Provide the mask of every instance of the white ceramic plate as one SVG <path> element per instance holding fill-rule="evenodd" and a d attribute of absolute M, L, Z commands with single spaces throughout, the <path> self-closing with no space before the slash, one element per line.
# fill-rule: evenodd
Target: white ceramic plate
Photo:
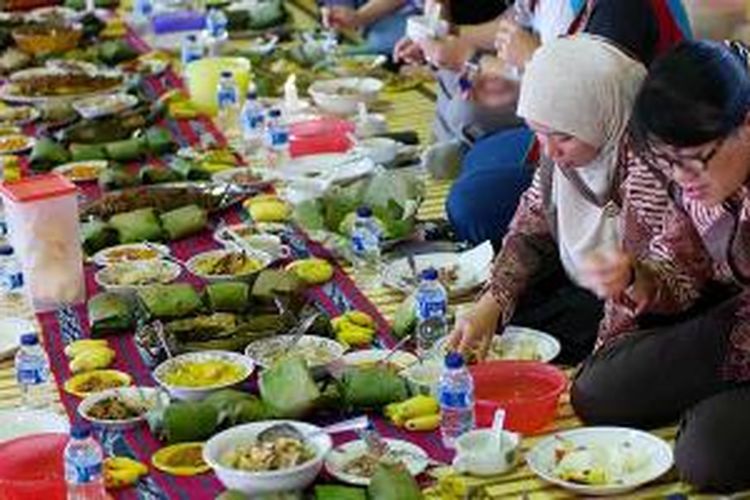
<path fill-rule="evenodd" d="M 156 382 L 163 387 L 175 398 L 185 400 L 202 400 L 211 393 L 218 390 L 235 386 L 249 377 L 254 370 L 255 364 L 252 359 L 237 353 L 225 351 L 204 351 L 184 354 L 168 359 L 156 367 L 153 372 L 153 377 Z M 171 385 L 164 380 L 165 375 L 181 363 L 213 361 L 215 360 L 226 361 L 242 368 L 242 374 L 237 379 L 227 383 L 220 383 L 195 387 Z"/>
<path fill-rule="evenodd" d="M 2 318 L 0 321 L 0 359 L 4 359 L 13 356 L 20 344 L 20 336 L 25 333 L 31 333 L 37 331 L 36 327 L 32 321 L 20 318 Z"/>
<path fill-rule="evenodd" d="M 487 360 L 524 360 L 549 362 L 559 355 L 561 348 L 559 341 L 549 334 L 529 328 L 510 325 L 505 328 L 502 335 L 493 336 L 493 341 L 487 356 Z M 436 352 L 444 354 L 446 350 L 447 336 L 437 342 L 434 348 Z"/>
<path fill-rule="evenodd" d="M 169 398 L 166 393 L 155 388 L 147 387 L 126 387 L 108 390 L 92 394 L 83 399 L 78 407 L 78 412 L 81 417 L 95 425 L 112 429 L 123 430 L 129 429 L 137 426 L 146 419 L 146 411 L 147 411 L 157 406 L 157 398 L 161 398 L 164 405 L 169 404 Z M 142 415 L 128 419 L 112 420 L 97 419 L 89 415 L 88 411 L 95 404 L 99 402 L 114 397 L 120 399 L 127 404 L 143 408 L 145 410 Z"/>
<path fill-rule="evenodd" d="M 95 282 L 106 291 L 118 293 L 130 293 L 142 287 L 157 284 L 169 284 L 178 278 L 182 271 L 181 266 L 173 262 L 164 260 L 150 260 L 148 261 L 124 262 L 110 265 L 103 268 L 95 274 Z M 136 284 L 126 284 L 117 281 L 118 275 L 122 281 L 123 277 Z M 158 275 L 160 279 L 153 279 Z"/>
<path fill-rule="evenodd" d="M 351 352 L 344 355 L 342 359 L 346 364 L 355 366 L 360 365 L 367 365 L 376 363 L 382 360 L 391 351 L 387 349 L 366 349 Z M 393 365 L 399 369 L 404 369 L 420 360 L 413 354 L 405 351 L 396 351 L 387 362 Z"/>
<path fill-rule="evenodd" d="M 212 258 L 221 258 L 226 255 L 240 252 L 243 250 L 229 249 L 224 250 L 214 250 L 201 253 L 194 256 L 186 262 L 186 268 L 193 274 L 208 282 L 239 281 L 247 280 L 254 276 L 270 265 L 274 259 L 270 254 L 257 250 L 245 250 L 244 252 L 247 258 L 252 259 L 256 259 L 260 265 L 257 270 L 244 274 L 203 274 L 197 268 L 201 261 Z"/>
<path fill-rule="evenodd" d="M 324 188 L 329 184 L 344 183 L 361 178 L 371 173 L 375 167 L 375 163 L 371 159 L 357 155 L 340 153 L 310 155 L 296 158 L 281 166 L 278 172 L 282 179 L 290 182 L 311 183 L 319 184 Z"/>
<path fill-rule="evenodd" d="M 290 253 L 289 247 L 283 245 L 281 238 L 277 235 L 267 233 L 263 233 L 251 226 L 246 224 L 237 224 L 218 229 L 214 233 L 214 240 L 231 250 L 236 250 L 240 251 L 245 250 L 252 252 L 259 251 L 268 254 L 275 260 L 288 257 Z"/>
<path fill-rule="evenodd" d="M 0 136 L 0 155 L 20 153 L 30 150 L 35 144 L 35 139 L 21 134 L 10 134 L 8 135 Z M 16 147 L 5 143 L 11 140 L 15 141 L 17 140 L 18 144 Z"/>
<path fill-rule="evenodd" d="M 323 366 L 342 357 L 347 348 L 334 340 L 312 335 L 303 335 L 294 348 L 293 352 L 301 351 L 310 368 Z M 278 335 L 273 337 L 252 342 L 247 346 L 245 354 L 260 366 L 265 368 L 271 365 L 277 356 L 282 355 L 293 336 L 291 335 Z M 306 353 L 312 354 L 319 358 L 324 358 L 323 362 L 311 362 Z"/>
<path fill-rule="evenodd" d="M 63 433 L 67 434 L 70 430 L 70 426 L 66 418 L 49 410 L 32 410 L 12 409 L 10 410 L 0 410 L 0 442 L 7 441 L 29 435 L 45 433 Z"/>
<path fill-rule="evenodd" d="M 85 161 L 82 161 L 67 163 L 54 168 L 54 171 L 63 175 L 71 181 L 74 182 L 85 182 L 96 181 L 102 171 L 106 170 L 108 163 L 106 160 L 89 160 Z M 85 175 L 74 174 L 76 168 L 85 167 L 90 167 L 91 172 Z"/>
<path fill-rule="evenodd" d="M 415 255 L 414 258 L 418 277 L 427 268 L 432 267 L 440 271 L 455 268 L 456 280 L 447 286 L 447 291 L 452 298 L 468 294 L 482 286 L 487 278 L 485 270 L 471 270 L 459 265 L 459 255 L 455 253 L 430 253 L 432 254 Z M 412 282 L 412 274 L 406 258 L 401 258 L 388 263 L 384 270 L 383 281 L 385 285 L 408 294 L 414 290 L 415 286 Z"/>
<path fill-rule="evenodd" d="M 104 116 L 116 114 L 131 108 L 138 104 L 138 98 L 133 95 L 124 93 L 113 94 L 90 97 L 73 102 L 72 106 L 84 119 L 91 119 Z"/>
<path fill-rule="evenodd" d="M 663 440 L 652 434 L 639 430 L 617 427 L 588 427 L 557 433 L 542 440 L 531 449 L 526 456 L 527 463 L 532 471 L 544 480 L 580 495 L 595 495 L 599 496 L 623 494 L 656 479 L 669 470 L 673 463 L 673 455 L 671 447 Z M 613 480 L 604 485 L 589 485 L 566 481 L 555 474 L 558 457 L 558 450 L 561 446 L 584 447 L 594 450 L 604 450 L 604 459 L 611 465 Z M 632 466 L 623 466 L 623 459 L 625 463 L 630 462 Z M 613 472 L 618 468 L 621 472 Z"/>
<path fill-rule="evenodd" d="M 367 453 L 367 446 L 364 441 L 359 440 L 346 443 L 333 449 L 328 455 L 325 462 L 326 469 L 332 475 L 343 482 L 355 485 L 366 486 L 370 484 L 370 478 L 353 475 L 343 470 L 349 462 Z M 427 468 L 429 460 L 427 453 L 420 447 L 407 441 L 392 439 L 384 439 L 389 448 L 398 459 L 402 461 L 412 476 L 416 476 L 422 473 Z"/>
<path fill-rule="evenodd" d="M 134 244 L 127 244 L 119 245 L 101 250 L 94 255 L 93 259 L 96 264 L 102 266 L 110 265 L 122 262 L 147 261 L 158 260 L 165 256 L 171 255 L 168 246 L 152 243 L 148 245 L 140 243 Z M 139 258 L 136 254 L 139 252 L 146 252 L 150 256 Z"/>

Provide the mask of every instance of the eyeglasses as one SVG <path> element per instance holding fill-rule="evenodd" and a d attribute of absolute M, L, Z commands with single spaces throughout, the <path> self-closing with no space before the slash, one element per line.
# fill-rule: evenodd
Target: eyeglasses
<path fill-rule="evenodd" d="M 649 147 L 645 155 L 649 164 L 665 173 L 670 174 L 677 170 L 694 174 L 700 174 L 706 171 L 711 160 L 715 157 L 726 141 L 728 136 L 715 140 L 711 146 L 702 151 L 695 153 L 685 153 L 674 147 L 662 144 L 654 144 Z"/>

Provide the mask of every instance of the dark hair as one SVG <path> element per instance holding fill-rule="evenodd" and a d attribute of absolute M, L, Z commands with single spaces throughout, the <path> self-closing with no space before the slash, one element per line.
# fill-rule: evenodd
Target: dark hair
<path fill-rule="evenodd" d="M 636 99 L 629 127 L 629 138 L 636 150 L 648 150 L 655 139 L 677 147 L 697 146 L 728 135 L 742 124 L 750 108 L 750 76 L 748 72 L 747 49 L 738 42 L 724 43 L 708 41 L 690 41 L 682 43 L 653 63 Z"/>

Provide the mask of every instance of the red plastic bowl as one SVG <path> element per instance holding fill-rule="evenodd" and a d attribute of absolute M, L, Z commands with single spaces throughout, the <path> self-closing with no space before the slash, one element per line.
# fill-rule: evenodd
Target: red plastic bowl
<path fill-rule="evenodd" d="M 290 156 L 296 157 L 315 154 L 330 153 L 339 153 L 348 151 L 353 145 L 350 136 L 354 133 L 355 127 L 352 122 L 334 117 L 324 117 L 292 124 L 290 128 Z"/>
<path fill-rule="evenodd" d="M 475 382 L 476 418 L 478 428 L 491 426 L 495 410 L 503 407 L 506 412 L 505 427 L 509 430 L 525 434 L 531 434 L 542 429 L 554 420 L 560 396 L 566 388 L 568 381 L 565 373 L 552 365 L 533 361 L 490 361 L 473 366 L 469 369 Z"/>
<path fill-rule="evenodd" d="M 66 489 L 63 468 L 63 452 L 69 438 L 67 434 L 53 433 L 44 433 L 20 437 L 0 444 L 0 499 L 7 500 L 22 500 L 33 499 L 56 500 L 66 500 Z"/>

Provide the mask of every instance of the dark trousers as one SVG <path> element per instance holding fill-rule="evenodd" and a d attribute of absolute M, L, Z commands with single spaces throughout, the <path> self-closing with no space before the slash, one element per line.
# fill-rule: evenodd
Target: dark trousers
<path fill-rule="evenodd" d="M 576 365 L 592 353 L 600 322 L 603 315 L 603 302 L 590 292 L 573 284 L 567 277 L 561 267 L 554 267 L 545 270 L 546 274 L 538 278 L 523 295 L 511 320 L 510 324 L 537 329 L 550 334 L 561 342 L 561 354 L 553 361 L 557 364 Z"/>
<path fill-rule="evenodd" d="M 624 425 L 643 428 L 652 428 L 682 421 L 675 449 L 676 466 L 681 477 L 700 489 L 725 492 L 750 488 L 750 385 L 726 381 L 721 377 L 721 369 L 726 357 L 728 336 L 733 326 L 736 302 L 733 298 L 688 320 L 672 325 L 645 330 L 624 336 L 599 350 L 582 365 L 571 387 L 571 403 L 577 415 L 589 425 Z"/>

